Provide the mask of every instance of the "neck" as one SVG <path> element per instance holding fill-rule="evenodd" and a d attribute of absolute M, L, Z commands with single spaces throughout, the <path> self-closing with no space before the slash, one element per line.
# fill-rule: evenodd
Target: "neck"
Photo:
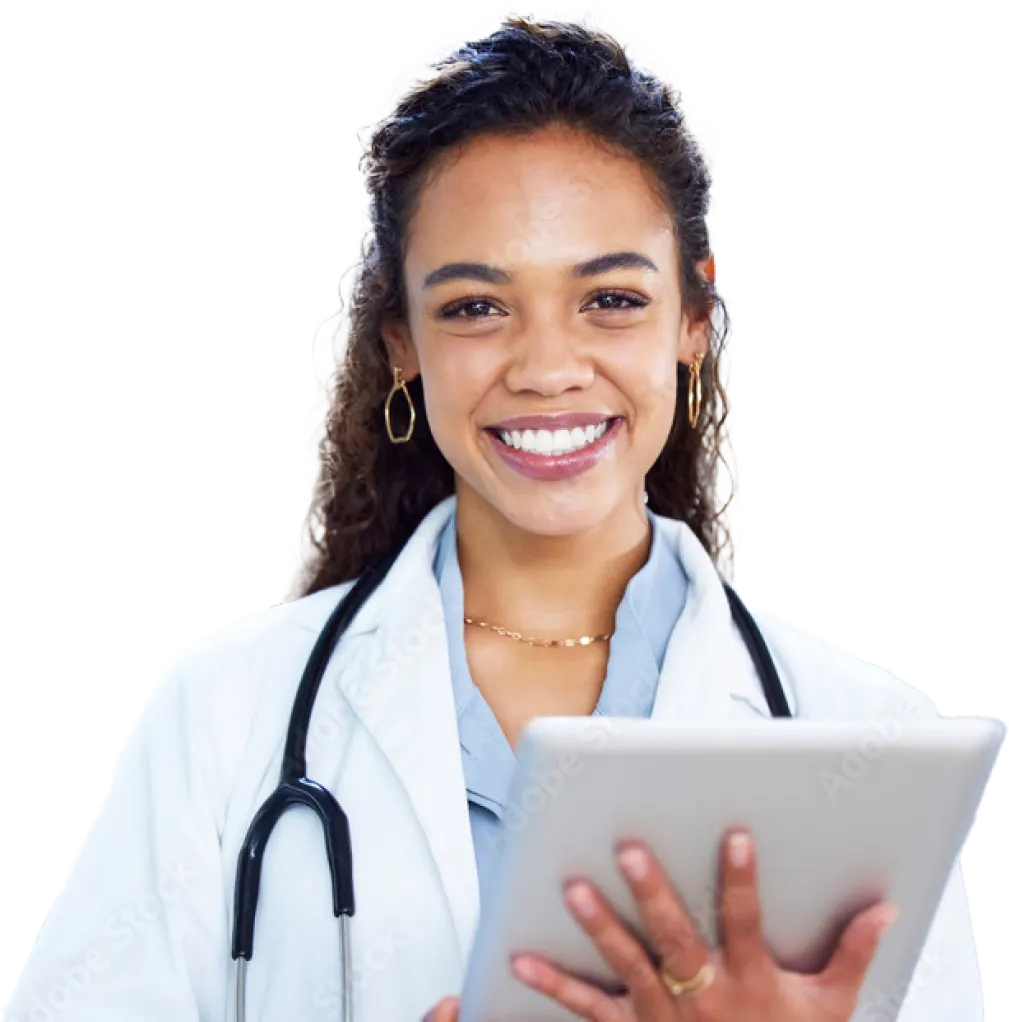
<path fill-rule="evenodd" d="M 593 530 L 569 535 L 540 535 L 521 530 L 470 490 L 459 487 L 456 512 L 459 563 L 465 589 L 465 615 L 539 638 L 561 638 L 612 632 L 617 608 L 629 580 L 647 561 L 651 543 L 651 526 L 642 506 L 623 505 Z"/>

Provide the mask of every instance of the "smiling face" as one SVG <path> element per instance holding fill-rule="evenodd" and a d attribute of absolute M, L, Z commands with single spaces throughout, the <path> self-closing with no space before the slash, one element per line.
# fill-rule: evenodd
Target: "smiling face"
<path fill-rule="evenodd" d="M 407 322 L 384 323 L 383 336 L 393 364 L 402 366 L 406 380 L 421 373 L 429 422 L 437 444 L 455 472 L 459 503 L 481 502 L 524 531 L 545 536 L 587 532 L 629 514 L 639 518 L 643 479 L 667 441 L 676 404 L 676 365 L 706 351 L 707 323 L 690 320 L 682 307 L 674 226 L 639 162 L 604 151 L 588 136 L 558 125 L 518 138 L 488 134 L 471 140 L 441 163 L 421 194 L 410 226 L 405 265 Z"/>

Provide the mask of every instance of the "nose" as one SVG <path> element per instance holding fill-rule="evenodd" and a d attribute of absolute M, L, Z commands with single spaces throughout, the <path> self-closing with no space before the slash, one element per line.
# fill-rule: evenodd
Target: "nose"
<path fill-rule="evenodd" d="M 594 380 L 594 366 L 584 346 L 575 333 L 555 326 L 528 328 L 515 337 L 505 378 L 506 387 L 514 393 L 529 392 L 548 397 L 558 396 L 569 390 L 589 388 Z"/>

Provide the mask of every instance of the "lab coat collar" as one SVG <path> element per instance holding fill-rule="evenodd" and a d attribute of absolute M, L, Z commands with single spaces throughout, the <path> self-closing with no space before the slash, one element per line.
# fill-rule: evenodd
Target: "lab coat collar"
<path fill-rule="evenodd" d="M 479 911 L 479 888 L 451 681 L 446 624 L 433 564 L 438 534 L 454 507 L 454 496 L 435 506 L 418 525 L 389 572 L 343 636 L 351 659 L 349 669 L 340 672 L 336 682 L 355 714 L 388 761 L 408 797 L 422 829 L 449 907 L 463 965 L 475 934 Z"/>
<path fill-rule="evenodd" d="M 670 637 L 660 675 L 652 717 L 656 719 L 723 718 L 754 719 L 755 715 L 772 718 L 756 666 L 739 630 L 735 626 L 720 572 L 694 532 L 682 521 L 656 516 L 654 520 L 674 545 L 687 578 L 687 595 L 685 605 Z M 796 699 L 782 665 L 770 649 L 786 698 L 794 715 Z"/>
<path fill-rule="evenodd" d="M 749 706 L 752 712 L 770 717 L 760 682 L 747 648 L 733 622 L 718 570 L 694 532 L 684 522 L 650 513 L 653 524 L 662 530 L 677 552 L 688 581 L 687 600 L 668 644 L 654 714 L 664 716 L 668 711 L 691 709 L 711 711 L 726 699 Z M 445 624 L 433 565 L 439 533 L 457 506 L 454 494 L 439 503 L 421 520 L 381 586 L 355 617 L 345 637 L 399 627 L 428 613 L 428 627 Z M 310 611 L 309 627 L 321 628 L 335 600 L 320 600 Z M 690 677 L 679 678 L 681 665 L 691 664 Z M 786 678 L 782 678 L 790 704 L 794 701 Z"/>
<path fill-rule="evenodd" d="M 668 643 L 652 716 L 658 718 L 689 716 L 710 717 L 771 717 L 756 668 L 739 631 L 735 628 L 719 571 L 698 538 L 686 523 L 651 513 L 650 518 L 676 550 L 687 579 L 687 600 Z M 445 629 L 434 565 L 439 532 L 456 508 L 456 496 L 450 496 L 434 507 L 419 524 L 379 591 L 381 597 L 369 601 L 359 614 L 348 635 L 384 628 L 403 628 L 429 614 L 428 627 Z M 789 703 L 794 712 L 795 698 L 783 669 L 771 650 Z"/>
<path fill-rule="evenodd" d="M 442 501 L 429 511 L 413 532 L 388 574 L 374 594 L 360 610 L 346 633 L 347 637 L 383 629 L 394 628 L 405 620 L 410 621 L 434 609 L 429 598 L 433 596 L 440 609 L 440 600 L 434 566 L 438 535 L 455 508 L 456 500 L 454 495 Z M 434 615 L 430 624 L 437 624 L 435 617 L 443 621 L 443 615 Z"/>

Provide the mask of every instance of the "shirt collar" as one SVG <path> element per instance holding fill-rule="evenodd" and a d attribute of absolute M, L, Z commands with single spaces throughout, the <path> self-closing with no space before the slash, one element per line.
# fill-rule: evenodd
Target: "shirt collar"
<path fill-rule="evenodd" d="M 677 619 L 685 601 L 687 583 L 673 544 L 651 512 L 645 509 L 652 530 L 648 558 L 629 581 L 617 610 L 609 664 L 619 671 L 645 660 L 651 665 L 648 674 L 657 676 L 663 662 L 672 624 Z M 453 691 L 459 719 L 474 706 L 475 690 L 464 655 L 464 593 L 457 553 L 456 532 L 456 514 L 453 509 L 438 533 L 433 567 L 442 598 L 448 632 Z M 654 683 L 643 687 L 617 683 L 628 679 L 613 679 L 608 675 L 595 712 L 601 714 L 644 716 L 649 713 L 654 695 Z"/>
<path fill-rule="evenodd" d="M 661 529 L 654 514 L 645 508 L 651 529 L 651 541 L 647 560 L 629 581 L 617 612 L 615 626 L 616 632 L 646 645 L 657 670 L 662 665 L 669 636 L 670 600 L 682 606 L 681 592 L 686 590 L 686 582 L 674 549 Z M 676 593 L 665 591 L 675 581 Z"/>
<path fill-rule="evenodd" d="M 433 568 L 439 587 L 445 614 L 445 622 L 448 635 L 452 685 L 457 711 L 457 717 L 461 717 L 472 701 L 475 691 L 465 659 L 465 648 L 463 640 L 464 623 L 463 586 L 457 553 L 456 536 L 456 516 L 454 506 L 438 533 Z M 464 660 L 459 662 L 460 654 Z"/>

